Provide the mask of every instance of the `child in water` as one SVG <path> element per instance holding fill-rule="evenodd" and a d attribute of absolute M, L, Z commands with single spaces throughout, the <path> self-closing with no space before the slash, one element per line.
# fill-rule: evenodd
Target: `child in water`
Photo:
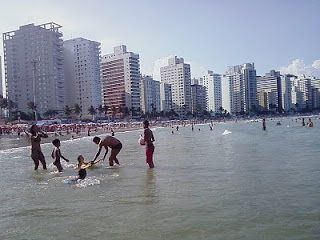
<path fill-rule="evenodd" d="M 55 161 L 53 163 L 58 169 L 59 172 L 62 172 L 63 170 L 60 160 L 60 158 L 62 158 L 67 162 L 69 162 L 70 161 L 63 156 L 62 156 L 59 146 L 60 148 L 60 140 L 58 139 L 54 139 L 52 142 L 55 147 L 54 150 L 53 150 L 51 155 L 54 160 L 55 158 Z"/>
<path fill-rule="evenodd" d="M 79 177 L 75 180 L 80 179 L 85 179 L 86 175 L 86 169 L 82 167 L 84 166 L 82 165 L 86 165 L 90 163 L 85 163 L 84 161 L 84 157 L 81 155 L 79 155 L 77 159 L 78 159 L 78 164 L 77 168 L 79 169 L 78 176 Z"/>
<path fill-rule="evenodd" d="M 65 180 L 65 183 L 73 183 L 78 182 L 76 181 L 80 179 L 82 180 L 86 178 L 86 169 L 82 168 L 82 165 L 87 163 L 84 163 L 84 157 L 81 155 L 79 155 L 77 159 L 78 159 L 78 163 L 77 168 L 78 170 L 79 168 L 78 175 L 77 177 L 73 179 L 69 179 Z"/>

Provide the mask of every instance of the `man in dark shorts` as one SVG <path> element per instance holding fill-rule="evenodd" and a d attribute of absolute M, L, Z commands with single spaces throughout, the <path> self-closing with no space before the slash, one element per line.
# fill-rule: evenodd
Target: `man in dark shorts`
<path fill-rule="evenodd" d="M 145 151 L 146 155 L 146 162 L 149 166 L 150 168 L 154 168 L 153 157 L 154 150 L 155 148 L 153 144 L 153 143 L 155 140 L 153 133 L 149 128 L 149 122 L 150 121 L 146 120 L 143 122 L 144 128 L 144 138 L 146 147 Z"/>
<path fill-rule="evenodd" d="M 120 165 L 119 160 L 118 162 L 117 156 L 121 150 L 122 148 L 122 143 L 116 138 L 111 136 L 107 136 L 101 139 L 98 137 L 94 137 L 93 142 L 99 146 L 96 154 L 93 160 L 91 161 L 95 161 L 98 157 L 100 154 L 103 147 L 106 149 L 105 153 L 102 159 L 100 160 L 104 161 L 106 156 L 108 152 L 108 147 L 112 148 L 111 149 L 111 153 L 109 159 L 109 166 L 113 166 L 114 164 L 114 162 L 119 165 Z"/>

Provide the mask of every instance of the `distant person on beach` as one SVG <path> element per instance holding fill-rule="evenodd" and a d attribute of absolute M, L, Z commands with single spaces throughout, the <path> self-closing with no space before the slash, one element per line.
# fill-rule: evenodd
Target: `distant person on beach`
<path fill-rule="evenodd" d="M 107 136 L 100 139 L 99 137 L 95 137 L 93 138 L 93 142 L 98 145 L 99 145 L 98 148 L 97 152 L 93 160 L 91 161 L 95 161 L 98 157 L 100 154 L 103 147 L 105 148 L 105 153 L 102 159 L 101 159 L 103 162 L 108 152 L 108 147 L 112 148 L 111 149 L 111 153 L 109 159 L 109 166 L 113 166 L 114 164 L 114 162 L 119 165 L 120 165 L 119 160 L 118 162 L 117 156 L 121 150 L 122 148 L 122 143 L 116 138 L 111 136 Z"/>
<path fill-rule="evenodd" d="M 302 120 L 302 126 L 305 126 L 305 122 L 303 117 Z"/>
<path fill-rule="evenodd" d="M 312 123 L 311 119 L 310 117 L 307 123 L 308 128 L 309 127 L 313 127 L 313 121 Z"/>
<path fill-rule="evenodd" d="M 266 125 L 265 118 L 263 118 L 262 121 L 262 130 L 265 131 L 266 131 Z"/>
<path fill-rule="evenodd" d="M 144 139 L 146 148 L 145 149 L 146 158 L 146 162 L 149 166 L 150 168 L 154 168 L 153 158 L 154 148 L 155 150 L 153 143 L 155 140 L 153 133 L 151 129 L 149 129 L 149 121 L 147 120 L 146 119 L 143 123 L 144 129 L 144 133 L 143 137 Z"/>
<path fill-rule="evenodd" d="M 54 150 L 53 150 L 51 155 L 53 159 L 55 159 L 53 163 L 57 168 L 59 172 L 62 172 L 63 170 L 60 160 L 61 158 L 65 160 L 67 162 L 69 162 L 70 161 L 63 156 L 62 155 L 59 147 L 60 147 L 61 144 L 59 139 L 54 139 L 52 142 L 55 147 Z"/>
<path fill-rule="evenodd" d="M 44 170 L 47 170 L 45 158 L 42 152 L 40 144 L 41 140 L 41 138 L 48 138 L 48 135 L 39 129 L 39 127 L 35 124 L 31 126 L 30 131 L 31 134 L 29 134 L 26 130 L 25 133 L 30 140 L 31 144 L 31 158 L 33 159 L 35 166 L 34 170 L 37 170 L 39 165 L 39 163 L 40 161 L 42 165 Z"/>

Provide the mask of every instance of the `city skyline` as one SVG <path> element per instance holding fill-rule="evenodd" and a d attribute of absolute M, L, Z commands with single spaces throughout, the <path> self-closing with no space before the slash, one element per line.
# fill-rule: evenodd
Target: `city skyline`
<path fill-rule="evenodd" d="M 225 73 L 227 67 L 254 61 L 257 71 L 257 75 L 262 75 L 272 69 L 280 70 L 282 74 L 287 73 L 313 75 L 320 78 L 320 59 L 317 42 L 320 36 L 320 29 L 316 27 L 320 19 L 318 13 L 320 9 L 320 2 L 316 0 L 300 1 L 276 1 L 258 2 L 249 0 L 237 1 L 233 0 L 225 1 L 193 1 L 186 4 L 180 0 L 173 2 L 166 1 L 154 2 L 143 0 L 133 2 L 129 1 L 96 1 L 96 7 L 89 8 L 89 2 L 70 1 L 66 2 L 55 1 L 55 5 L 49 6 L 41 1 L 35 0 L 25 2 L 19 0 L 17 5 L 0 0 L 1 5 L 7 9 L 0 14 L 0 33 L 16 30 L 21 26 L 32 23 L 36 25 L 48 22 L 55 22 L 62 25 L 63 40 L 81 37 L 94 41 L 101 42 L 102 56 L 112 52 L 113 47 L 123 44 L 127 46 L 134 52 L 140 54 L 141 74 L 154 75 L 154 79 L 158 80 L 154 71 L 154 62 L 168 56 L 182 56 L 191 66 L 191 77 L 201 77 L 208 69 L 220 74 Z M 3 43 L 1 39 L 0 56 L 3 56 Z"/>

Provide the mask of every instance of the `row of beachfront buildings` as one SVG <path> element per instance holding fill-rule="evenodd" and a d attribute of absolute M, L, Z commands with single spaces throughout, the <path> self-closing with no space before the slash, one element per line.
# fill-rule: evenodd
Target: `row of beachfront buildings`
<path fill-rule="evenodd" d="M 31 112 L 28 103 L 32 102 L 36 104 L 38 113 L 42 114 L 49 110 L 58 110 L 63 116 L 65 107 L 77 104 L 82 108 L 82 117 L 90 117 L 89 110 L 92 106 L 97 109 L 101 106 L 106 106 L 110 110 L 123 108 L 130 112 L 168 112 L 174 110 L 181 118 L 189 114 L 200 114 L 205 111 L 212 114 L 230 113 L 235 115 L 257 111 L 284 111 L 320 108 L 320 80 L 304 76 L 282 75 L 277 71 L 271 71 L 263 76 L 257 76 L 254 63 L 247 63 L 236 66 L 228 67 L 225 74 L 219 74 L 209 71 L 197 79 L 191 78 L 191 68 L 190 64 L 185 63 L 183 58 L 173 57 L 168 59 L 167 65 L 160 68 L 160 79 L 155 79 L 151 76 L 143 75 L 140 71 L 139 54 L 128 52 L 124 45 L 114 47 L 113 53 L 102 56 L 100 43 L 82 38 L 77 38 L 63 41 L 62 26 L 52 22 L 36 26 L 32 24 L 22 26 L 17 30 L 3 33 L 3 55 L 5 83 L 4 87 L 5 97 L 14 102 L 18 111 Z"/>

